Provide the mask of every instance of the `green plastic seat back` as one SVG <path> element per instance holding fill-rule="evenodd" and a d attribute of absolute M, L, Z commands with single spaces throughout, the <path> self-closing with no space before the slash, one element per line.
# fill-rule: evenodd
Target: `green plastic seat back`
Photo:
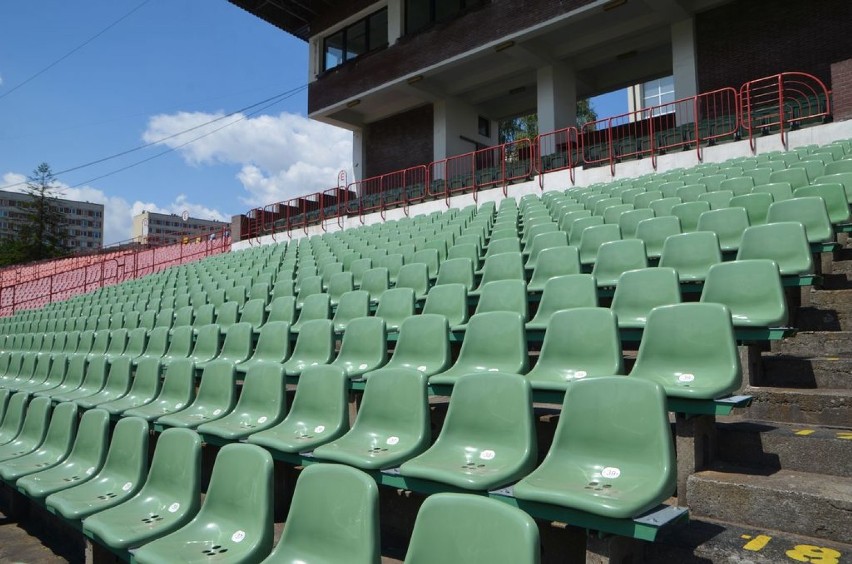
<path fill-rule="evenodd" d="M 521 252 L 521 244 L 520 239 L 516 236 L 516 232 L 512 229 L 506 230 L 496 230 L 492 233 L 485 256 L 486 259 L 490 257 L 505 253 Z"/>
<path fill-rule="evenodd" d="M 269 307 L 269 314 L 266 323 L 281 321 L 291 324 L 295 321 L 296 309 L 296 301 L 294 296 L 283 296 L 273 299 Z"/>
<path fill-rule="evenodd" d="M 344 331 L 349 322 L 354 319 L 368 316 L 370 307 L 369 302 L 369 296 L 368 292 L 360 290 L 354 290 L 344 294 L 341 298 L 340 302 L 337 307 L 332 321 L 336 331 Z"/>
<path fill-rule="evenodd" d="M 1 426 L 6 413 L 8 406 L 9 401 L 12 394 L 11 390 L 5 389 L 0 389 L 0 424 Z M 0 359 L 0 368 L 2 368 L 3 363 Z M 7 362 L 9 357 L 6 357 Z"/>
<path fill-rule="evenodd" d="M 304 469 L 298 477 L 286 524 L 281 539 L 266 562 L 346 562 L 354 564 L 373 564 L 381 560 L 381 549 L 379 537 L 379 522 L 378 489 L 373 479 L 359 470 L 345 466 L 328 464 L 315 464 Z"/>
<path fill-rule="evenodd" d="M 371 301 L 376 302 L 389 287 L 390 283 L 388 269 L 385 267 L 376 267 L 364 272 L 359 289 L 368 292 Z"/>
<path fill-rule="evenodd" d="M 340 301 L 342 295 L 354 289 L 354 279 L 351 272 L 341 272 L 331 275 L 328 284 L 328 294 L 331 298 L 331 302 L 335 304 Z"/>
<path fill-rule="evenodd" d="M 212 304 L 205 304 L 198 308 L 195 313 L 195 317 L 193 323 L 193 327 L 202 327 L 216 323 L 216 307 Z"/>
<path fill-rule="evenodd" d="M 826 164 L 825 169 L 825 175 L 832 175 L 844 173 L 852 173 L 852 159 L 842 159 L 837 161 Z"/>
<path fill-rule="evenodd" d="M 66 338 L 65 345 L 62 351 L 64 354 L 69 355 L 76 353 L 77 349 L 79 345 L 80 335 L 80 331 L 71 330 L 66 333 Z M 841 188 L 842 191 L 842 185 Z"/>
<path fill-rule="evenodd" d="M 636 209 L 649 208 L 652 201 L 664 198 L 661 191 L 656 189 L 650 189 L 636 196 L 633 203 Z"/>
<path fill-rule="evenodd" d="M 375 369 L 383 365 L 387 359 L 387 347 L 386 326 L 383 319 L 376 317 L 363 317 L 354 319 L 348 324 L 344 333 L 338 354 L 332 365 L 341 366 L 350 375 Z"/>
<path fill-rule="evenodd" d="M 247 288 L 244 286 L 235 286 L 226 290 L 226 303 L 233 303 L 237 304 L 238 309 L 243 306 L 246 300 L 247 294 Z"/>
<path fill-rule="evenodd" d="M 214 360 L 207 364 L 203 370 L 200 383 L 193 403 L 189 406 L 188 410 L 206 410 L 213 411 L 221 408 L 223 414 L 229 412 L 234 408 L 236 398 L 236 378 L 234 365 L 227 361 Z"/>
<path fill-rule="evenodd" d="M 179 510 L 185 515 L 194 515 L 200 505 L 201 467 L 201 453 L 202 441 L 197 433 L 187 429 L 171 428 L 163 431 L 158 437 L 145 484 L 134 499 L 141 500 L 147 497 L 157 498 L 169 504 L 170 508 L 177 507 L 173 513 Z"/>
<path fill-rule="evenodd" d="M 217 307 L 216 314 L 216 319 L 215 323 L 220 326 L 223 330 L 238 322 L 240 306 L 240 304 L 234 301 L 228 301 Z"/>
<path fill-rule="evenodd" d="M 174 410 L 182 409 L 188 405 L 194 400 L 196 391 L 194 362 L 189 359 L 177 359 L 166 368 L 160 392 L 153 403 L 163 407 L 168 406 Z"/>
<path fill-rule="evenodd" d="M 219 345 L 221 333 L 219 325 L 213 324 L 209 324 L 199 328 L 197 338 L 190 357 L 197 362 L 208 361 L 214 359 L 218 354 L 220 349 Z"/>
<path fill-rule="evenodd" d="M 728 190 L 732 192 L 735 197 L 751 193 L 754 187 L 754 179 L 749 176 L 742 176 L 738 177 L 731 177 L 721 182 L 720 186 L 721 190 Z"/>
<path fill-rule="evenodd" d="M 479 292 L 489 282 L 499 280 L 512 279 L 525 280 L 525 273 L 523 265 L 522 256 L 520 252 L 509 252 L 490 256 L 485 261 L 480 284 L 476 291 Z"/>
<path fill-rule="evenodd" d="M 283 297 L 295 297 L 294 282 L 292 278 L 284 277 L 279 277 L 274 286 L 273 285 L 272 295 L 273 301 L 278 298 Z"/>
<path fill-rule="evenodd" d="M 428 272 L 425 264 L 417 263 L 405 264 L 400 270 L 397 279 L 396 288 L 410 288 L 414 291 L 415 299 L 420 300 L 426 297 L 429 287 L 429 283 Z"/>
<path fill-rule="evenodd" d="M 70 485 L 91 476 L 102 468 L 105 461 L 109 443 L 110 423 L 108 411 L 100 409 L 91 409 L 84 412 L 80 418 L 71 452 L 65 461 L 59 467 L 20 479 L 24 481 L 32 482 L 34 476 L 37 480 L 44 474 L 50 474 L 55 475 L 68 472 L 60 467 L 68 465 L 73 472 L 74 478 L 63 478 L 62 481 Z"/>
<path fill-rule="evenodd" d="M 172 326 L 176 331 L 178 327 L 192 326 L 195 316 L 195 312 L 192 306 L 186 306 L 178 309 L 175 313 L 174 322 Z"/>
<path fill-rule="evenodd" d="M 529 317 L 526 283 L 522 280 L 500 280 L 484 284 L 476 309 L 476 314 L 494 311 L 510 311 L 520 314 L 525 322 Z"/>
<path fill-rule="evenodd" d="M 684 203 L 673 206 L 671 212 L 680 222 L 680 228 L 683 233 L 693 232 L 697 230 L 699 216 L 703 213 L 710 210 L 710 204 L 704 201 L 689 201 Z"/>
<path fill-rule="evenodd" d="M 809 186 L 804 186 L 796 189 L 794 192 L 794 198 L 811 197 L 821 197 L 825 203 L 829 218 L 832 224 L 839 224 L 848 223 L 850 219 L 850 211 L 845 190 L 842 184 L 838 183 L 826 183 Z"/>
<path fill-rule="evenodd" d="M 4 444 L 10 442 L 20 433 L 27 407 L 28 394 L 24 392 L 14 393 L 9 401 L 0 429 L 0 444 Z"/>
<path fill-rule="evenodd" d="M 88 359 L 85 371 L 85 376 L 79 390 L 81 391 L 86 390 L 91 394 L 100 391 L 104 386 L 107 379 L 108 371 L 108 363 L 106 358 L 102 356 L 96 356 Z"/>
<path fill-rule="evenodd" d="M 465 484 L 472 489 L 480 489 L 482 478 L 491 480 L 487 488 L 499 486 L 526 475 L 535 466 L 537 449 L 530 382 L 522 375 L 499 372 L 480 372 L 462 375 L 455 383 L 443 427 L 433 446 L 423 454 L 403 464 L 399 470 L 405 476 L 429 479 L 458 486 Z"/>
<path fill-rule="evenodd" d="M 551 447 L 540 467 L 516 485 L 515 494 L 520 499 L 559 505 L 609 518 L 630 519 L 655 507 L 672 495 L 675 489 L 677 469 L 664 390 L 659 385 L 629 377 L 603 377 L 574 382 L 567 387 L 560 418 Z"/>
<path fill-rule="evenodd" d="M 731 199 L 734 195 L 732 191 L 725 191 L 719 190 L 700 195 L 698 199 L 700 201 L 705 201 L 709 203 L 711 210 L 722 209 L 727 208 Z"/>
<path fill-rule="evenodd" d="M 652 380 L 663 386 L 668 396 L 701 399 L 710 399 L 722 397 L 740 388 L 742 377 L 738 353 L 729 310 L 724 305 L 707 303 L 686 303 L 655 308 L 649 315 L 635 364 L 629 376 Z"/>
<path fill-rule="evenodd" d="M 288 374 L 300 371 L 295 368 L 302 365 L 323 364 L 328 364 L 334 356 L 334 334 L 332 322 L 328 320 L 312 320 L 304 324 L 296 341 L 291 357 L 284 365 Z"/>
<path fill-rule="evenodd" d="M 385 291 L 380 299 L 375 312 L 375 317 L 384 319 L 388 330 L 397 331 L 401 323 L 407 318 L 415 314 L 415 298 L 414 291 L 409 288 L 395 288 Z"/>
<path fill-rule="evenodd" d="M 559 229 L 567 234 L 570 234 L 571 228 L 576 219 L 592 217 L 590 210 L 575 210 L 573 211 L 568 211 L 561 216 L 559 222 Z"/>
<path fill-rule="evenodd" d="M 820 197 L 811 196 L 809 197 L 799 197 L 789 200 L 775 202 L 770 206 L 767 218 L 767 223 L 772 223 L 798 221 L 804 225 L 809 243 L 819 243 L 833 240 L 834 233 L 824 200 Z"/>
<path fill-rule="evenodd" d="M 436 314 L 444 316 L 447 320 L 450 326 L 453 327 L 466 323 L 468 319 L 467 289 L 464 284 L 457 283 L 449 284 L 436 285 L 429 290 L 423 307 L 422 314 Z"/>
<path fill-rule="evenodd" d="M 681 180 L 676 180 L 674 181 L 669 181 L 662 184 L 658 187 L 662 194 L 663 194 L 663 198 L 668 198 L 676 196 L 679 189 L 685 186 L 684 182 Z"/>
<path fill-rule="evenodd" d="M 297 307 L 300 307 L 308 296 L 322 293 L 322 278 L 314 275 L 315 276 L 308 276 L 302 279 L 299 286 L 299 290 L 297 298 Z"/>
<path fill-rule="evenodd" d="M 749 219 L 745 208 L 737 207 L 730 207 L 722 209 L 711 210 L 702 214 L 699 218 L 697 231 L 711 231 L 717 234 L 721 251 L 737 251 L 742 240 L 742 234 L 749 226 Z"/>
<path fill-rule="evenodd" d="M 757 184 L 753 190 L 753 193 L 768 193 L 773 196 L 773 201 L 776 202 L 784 201 L 793 198 L 792 188 L 789 182 L 771 182 L 773 183 Z"/>
<path fill-rule="evenodd" d="M 373 370 L 365 387 L 362 402 L 352 427 L 346 434 L 332 442 L 317 448 L 314 454 L 321 459 L 328 459 L 367 469 L 383 468 L 397 465 L 403 460 L 421 453 L 428 447 L 431 439 L 427 376 L 420 372 L 405 368 Z"/>
<path fill-rule="evenodd" d="M 364 273 L 372 268 L 372 260 L 368 258 L 364 258 L 353 261 L 350 266 L 350 271 L 353 275 L 353 280 L 355 285 L 360 286 L 362 279 Z"/>
<path fill-rule="evenodd" d="M 579 246 L 582 238 L 582 235 L 586 229 L 595 226 L 604 225 L 602 216 L 592 216 L 590 217 L 581 217 L 573 221 L 570 225 L 568 235 L 569 239 L 568 241 L 570 246 Z"/>
<path fill-rule="evenodd" d="M 787 169 L 775 171 L 770 174 L 770 182 L 775 183 L 788 183 L 792 189 L 795 189 L 810 184 L 806 170 L 803 168 L 798 168 L 792 167 Z"/>
<path fill-rule="evenodd" d="M 82 331 L 80 335 L 80 339 L 77 350 L 76 355 L 84 355 L 88 354 L 91 350 L 93 346 L 94 340 L 94 331 Z"/>
<path fill-rule="evenodd" d="M 429 496 L 420 508 L 405 559 L 405 564 L 429 564 L 439 562 L 463 562 L 471 564 L 539 564 L 540 552 L 538 525 L 524 511 L 484 497 L 467 494 L 443 493 Z"/>
<path fill-rule="evenodd" d="M 165 356 L 171 358 L 186 358 L 191 354 L 193 345 L 193 328 L 190 326 L 180 326 L 174 328 L 169 342 L 169 346 Z"/>
<path fill-rule="evenodd" d="M 60 388 L 55 391 L 59 394 L 59 390 L 68 391 L 78 388 L 82 383 L 86 372 L 87 362 L 86 357 L 74 355 L 69 360 L 65 378 Z"/>
<path fill-rule="evenodd" d="M 654 201 L 650 203 L 650 207 L 655 213 L 655 217 L 664 217 L 672 215 L 671 211 L 674 206 L 682 203 L 681 199 L 677 197 L 666 197 Z"/>
<path fill-rule="evenodd" d="M 108 330 L 99 330 L 94 332 L 94 340 L 90 352 L 90 356 L 97 356 L 106 354 L 109 344 L 111 335 Z"/>
<path fill-rule="evenodd" d="M 139 327 L 146 329 L 150 331 L 155 327 L 156 319 L 159 312 L 158 310 L 150 309 L 143 312 L 140 318 Z"/>
<path fill-rule="evenodd" d="M 324 264 L 321 270 L 320 274 L 323 281 L 323 287 L 330 287 L 331 281 L 335 275 L 343 272 L 343 264 L 338 262 L 329 262 L 331 263 Z"/>
<path fill-rule="evenodd" d="M 665 240 L 659 263 L 659 267 L 667 267 L 675 269 L 681 281 L 701 281 L 705 279 L 711 266 L 723 262 L 717 235 L 711 230 L 670 236 Z"/>
<path fill-rule="evenodd" d="M 681 233 L 681 228 L 679 219 L 675 216 L 663 216 L 641 221 L 637 227 L 636 238 L 644 242 L 647 256 L 655 258 L 660 256 L 664 242 L 667 237 Z"/>
<path fill-rule="evenodd" d="M 462 284 L 468 292 L 472 290 L 475 282 L 474 273 L 474 264 L 472 260 L 468 258 L 453 258 L 447 260 L 442 263 L 437 276 L 436 286 L 450 284 Z"/>
<path fill-rule="evenodd" d="M 315 319 L 330 319 L 331 315 L 331 306 L 329 294 L 314 294 L 306 298 L 300 312 L 297 320 L 291 328 L 294 332 L 298 332 L 303 324 L 307 321 Z"/>
<path fill-rule="evenodd" d="M 603 214 L 605 224 L 617 224 L 621 215 L 626 212 L 634 210 L 633 204 L 618 204 L 616 205 L 611 205 L 605 208 Z"/>
<path fill-rule="evenodd" d="M 594 263 L 599 247 L 606 242 L 620 240 L 621 236 L 619 226 L 612 224 L 606 224 L 602 225 L 592 226 L 584 230 L 579 242 L 579 257 L 581 265 L 590 265 Z M 573 272 L 565 272 L 562 274 L 570 274 Z"/>
<path fill-rule="evenodd" d="M 160 390 L 160 385 L 161 365 L 159 359 L 153 358 L 141 359 L 137 365 L 128 396 L 147 399 L 154 399 L 158 394 Z"/>
<path fill-rule="evenodd" d="M 775 261 L 782 276 L 806 274 L 813 271 L 813 260 L 806 234 L 805 228 L 799 221 L 794 222 L 781 222 L 751 227 L 744 232 L 740 249 L 737 255 L 737 260 L 758 259 L 764 258 Z"/>
<path fill-rule="evenodd" d="M 249 301 L 257 299 L 261 300 L 264 306 L 268 303 L 270 294 L 269 281 L 258 281 L 253 283 L 249 291 Z"/>
<path fill-rule="evenodd" d="M 767 192 L 757 192 L 736 196 L 730 200 L 730 204 L 731 208 L 740 207 L 745 209 L 747 214 L 750 225 L 764 225 L 767 221 L 768 210 L 773 201 L 772 195 Z"/>
<path fill-rule="evenodd" d="M 265 323 L 265 302 L 261 299 L 253 299 L 246 302 L 241 311 L 239 319 L 239 323 L 249 323 L 254 331 L 258 329 Z"/>
<path fill-rule="evenodd" d="M 822 159 L 815 155 L 811 155 L 807 158 L 803 157 L 800 161 L 790 164 L 790 169 L 800 169 L 806 171 L 805 179 L 805 183 L 800 186 L 794 186 L 794 190 L 798 187 L 804 186 L 825 173 L 825 165 Z M 830 162 L 831 156 L 823 154 L 822 156 L 825 160 Z M 797 178 L 797 182 L 801 182 L 801 178 Z"/>
<path fill-rule="evenodd" d="M 773 261 L 766 259 L 755 260 L 742 260 L 714 265 L 710 269 L 701 296 L 701 302 L 718 303 L 726 305 L 731 313 L 733 324 L 739 326 L 775 327 L 787 325 L 788 313 L 784 291 L 777 265 Z"/>
<path fill-rule="evenodd" d="M 248 370 L 235 408 L 230 416 L 246 420 L 247 424 L 256 425 L 261 418 L 261 423 L 268 421 L 278 422 L 286 413 L 286 388 L 283 368 L 280 364 L 266 363 L 255 365 Z"/>
<path fill-rule="evenodd" d="M 461 244 L 457 243 L 451 247 L 448 252 L 448 256 L 447 260 L 451 260 L 461 258 L 465 258 L 470 259 L 474 267 L 479 267 L 481 249 L 477 244 Z M 439 270 L 439 277 L 440 275 L 440 268 Z"/>
<path fill-rule="evenodd" d="M 562 231 L 552 231 L 536 235 L 527 246 L 524 252 L 529 256 L 526 263 L 526 269 L 531 269 L 535 267 L 539 254 L 546 249 L 556 247 L 564 247 L 568 244 L 567 234 Z"/>
<path fill-rule="evenodd" d="M 692 184 L 683 186 L 677 189 L 674 195 L 679 198 L 684 203 L 697 201 L 700 195 L 707 192 L 707 187 L 703 184 Z"/>
<path fill-rule="evenodd" d="M 282 363 L 289 357 L 290 347 L 289 324 L 283 321 L 275 321 L 273 322 L 267 322 L 260 330 L 256 347 L 253 355 L 251 359 L 257 361 L 276 363 Z"/>
<path fill-rule="evenodd" d="M 442 245 L 438 245 L 438 248 L 426 248 L 418 250 L 414 255 L 412 262 L 426 264 L 431 279 L 437 277 L 439 264 L 446 259 L 446 243 Z M 441 253 L 443 249 L 443 255 Z"/>
<path fill-rule="evenodd" d="M 67 453 L 71 448 L 76 435 L 78 419 L 77 418 L 77 404 L 70 402 L 65 402 L 57 405 L 53 410 L 47 430 L 44 438 L 44 442 L 39 449 L 47 451 L 52 450 L 58 453 Z"/>
<path fill-rule="evenodd" d="M 608 242 L 603 244 L 599 248 L 592 272 L 598 286 L 615 286 L 622 273 L 631 270 L 644 268 L 648 266 L 645 250 L 645 243 L 641 238 Z"/>
<path fill-rule="evenodd" d="M 528 357 L 523 319 L 521 315 L 515 312 L 496 311 L 474 315 L 470 318 L 457 361 L 450 370 L 455 374 L 482 371 L 498 371 L 512 373 L 525 373 L 528 366 Z"/>
<path fill-rule="evenodd" d="M 589 274 L 575 274 L 573 275 L 561 276 L 552 278 L 547 281 L 535 316 L 529 325 L 543 329 L 550 317 L 557 311 L 582 307 L 596 307 L 598 303 L 595 277 Z"/>
<path fill-rule="evenodd" d="M 548 280 L 555 277 L 581 273 L 580 252 L 575 246 L 560 246 L 545 249 L 540 252 L 530 282 L 529 291 L 542 291 Z"/>
<path fill-rule="evenodd" d="M 121 329 L 117 329 L 110 332 L 110 342 L 109 347 L 105 353 L 109 356 L 115 356 L 122 355 L 126 348 L 128 340 L 128 331 L 122 328 Z"/>
<path fill-rule="evenodd" d="M 651 310 L 659 306 L 680 303 L 681 299 L 679 282 L 677 273 L 673 268 L 663 267 L 658 267 L 625 272 L 619 280 L 612 301 L 611 308 L 617 315 L 619 327 L 643 327 Z"/>
<path fill-rule="evenodd" d="M 410 317 L 402 322 L 393 355 L 389 362 L 385 365 L 385 369 L 398 368 L 407 368 L 419 371 L 429 376 L 447 369 L 450 364 L 449 325 L 445 316 L 426 313 Z M 367 377 L 372 374 L 368 372 Z"/>
<path fill-rule="evenodd" d="M 131 370 L 132 364 L 130 359 L 126 357 L 118 357 L 110 364 L 107 378 L 102 392 L 117 396 L 124 396 L 130 388 L 131 382 Z"/>
<path fill-rule="evenodd" d="M 129 333 L 127 347 L 124 354 L 132 359 L 141 356 L 145 350 L 148 338 L 148 332 L 143 328 L 138 328 L 130 331 Z"/>
<path fill-rule="evenodd" d="M 829 173 L 816 179 L 813 184 L 816 185 L 828 183 L 838 183 L 843 186 L 846 194 L 847 203 L 852 204 L 852 159 L 844 161 L 840 161 L 836 163 L 829 163 L 829 165 L 844 164 L 848 164 L 849 166 L 847 171 L 843 172 Z"/>

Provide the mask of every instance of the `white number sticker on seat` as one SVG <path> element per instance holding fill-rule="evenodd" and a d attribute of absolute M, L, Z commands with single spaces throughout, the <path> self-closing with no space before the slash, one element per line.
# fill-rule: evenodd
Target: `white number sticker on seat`
<path fill-rule="evenodd" d="M 185 404 L 181 403 L 176 403 L 175 405 L 175 409 L 180 409 Z"/>
<path fill-rule="evenodd" d="M 238 543 L 245 539 L 246 534 L 243 530 L 238 530 L 232 535 L 231 540 L 236 543 Z"/>
<path fill-rule="evenodd" d="M 258 423 L 261 424 L 265 423 L 268 419 L 266 416 L 263 416 L 258 419 Z"/>
<path fill-rule="evenodd" d="M 399 443 L 400 438 L 396 436 L 392 436 L 387 439 L 386 443 L 389 445 L 395 445 Z"/>
<path fill-rule="evenodd" d="M 222 410 L 221 409 L 217 409 L 213 411 L 213 415 L 215 416 L 221 414 Z"/>
<path fill-rule="evenodd" d="M 363 363 L 359 365 L 359 369 L 362 370 L 367 368 L 369 364 Z"/>
<path fill-rule="evenodd" d="M 322 433 L 325 429 L 326 428 L 322 425 L 320 425 L 316 427 L 315 426 L 314 431 L 316 433 Z"/>
<path fill-rule="evenodd" d="M 417 367 L 417 370 L 423 372 L 427 371 L 427 366 L 423 365 Z"/>
<path fill-rule="evenodd" d="M 479 456 L 481 460 L 490 460 L 494 459 L 496 455 L 495 451 L 491 450 L 482 450 Z"/>
<path fill-rule="evenodd" d="M 694 381 L 695 377 L 694 374 L 690 373 L 683 373 L 678 376 L 678 381 L 681 382 L 690 382 Z"/>
<path fill-rule="evenodd" d="M 180 506 L 180 504 L 178 503 L 173 503 L 168 507 L 168 511 L 171 513 L 174 513 L 179 510 Z"/>
<path fill-rule="evenodd" d="M 122 486 L 122 490 L 125 491 L 129 491 L 132 487 L 132 482 L 127 482 Z"/>
<path fill-rule="evenodd" d="M 619 477 L 621 473 L 620 469 L 615 467 L 606 467 L 602 470 L 601 474 L 604 478 L 611 479 L 615 479 Z"/>
<path fill-rule="evenodd" d="M 585 371 L 577 371 L 574 373 L 574 377 L 578 379 L 584 378 L 587 376 L 587 372 Z"/>

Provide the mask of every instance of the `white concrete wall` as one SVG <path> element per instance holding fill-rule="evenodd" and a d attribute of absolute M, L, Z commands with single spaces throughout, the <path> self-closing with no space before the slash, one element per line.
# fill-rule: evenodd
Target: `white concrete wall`
<path fill-rule="evenodd" d="M 589 169 L 575 168 L 575 182 L 573 186 L 579 187 L 597 183 L 639 176 L 654 172 L 650 158 L 617 164 L 615 178 L 610 173 L 610 168 L 606 166 Z M 821 145 L 840 139 L 852 139 L 852 120 L 792 131 L 787 134 L 788 148 L 793 149 L 811 144 Z M 314 226 L 289 233 L 281 233 L 247 241 L 241 241 L 231 245 L 234 251 L 261 245 L 280 243 L 314 235 L 342 230 L 336 219 L 326 222 L 325 228 Z M 702 148 L 703 162 L 721 162 L 732 158 L 752 156 L 748 140 Z M 692 167 L 699 163 L 696 152 L 694 150 L 658 156 L 656 172 L 664 172 L 675 169 Z M 505 197 L 501 187 L 477 193 L 475 202 L 472 194 L 463 194 L 451 197 L 449 207 L 456 208 L 492 201 L 498 202 Z M 405 208 L 386 211 L 384 219 L 378 212 L 362 218 L 356 217 L 343 218 L 343 229 L 350 229 L 406 217 Z M 572 187 L 569 170 L 547 173 L 543 178 L 544 190 L 563 190 Z M 541 194 L 539 179 L 535 178 L 531 181 L 507 186 L 508 197 L 518 199 L 527 194 Z M 408 216 L 424 215 L 436 211 L 444 211 L 448 209 L 445 199 L 440 199 L 409 206 Z M 775 151 L 784 150 L 780 134 L 756 139 L 757 154 Z"/>
<path fill-rule="evenodd" d="M 479 135 L 478 124 L 480 114 L 476 108 L 456 98 L 447 98 L 434 102 L 433 133 L 433 160 L 438 161 L 448 157 L 471 152 L 476 149 L 475 144 L 460 137 L 463 137 L 486 146 L 492 146 L 498 143 L 497 123 L 491 120 L 490 137 Z"/>

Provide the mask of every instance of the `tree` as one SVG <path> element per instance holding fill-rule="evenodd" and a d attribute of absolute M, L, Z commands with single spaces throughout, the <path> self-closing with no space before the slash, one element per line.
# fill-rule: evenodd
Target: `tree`
<path fill-rule="evenodd" d="M 3 250 L 0 254 L 0 264 L 10 264 L 36 261 L 59 257 L 68 253 L 66 229 L 58 198 L 61 194 L 54 175 L 48 163 L 41 163 L 28 179 L 24 192 L 29 197 L 18 203 L 15 217 L 9 218 L 13 233 L 3 244 Z"/>
<path fill-rule="evenodd" d="M 500 143 L 507 143 L 526 138 L 532 139 L 538 135 L 539 131 L 537 114 L 532 114 L 514 118 L 500 122 L 499 133 Z M 578 128 L 582 127 L 586 123 L 597 121 L 597 114 L 589 99 L 578 100 L 576 113 L 577 117 L 576 124 Z"/>

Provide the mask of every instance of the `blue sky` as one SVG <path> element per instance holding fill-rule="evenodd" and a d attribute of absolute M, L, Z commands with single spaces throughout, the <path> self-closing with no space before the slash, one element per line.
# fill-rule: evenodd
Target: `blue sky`
<path fill-rule="evenodd" d="M 0 1 L 0 188 L 22 181 L 40 162 L 48 162 L 56 172 L 159 140 L 307 83 L 307 44 L 222 0 L 86 0 L 82 2 L 44 0 L 40 2 Z M 181 213 L 184 209 L 199 217 L 226 218 L 256 206 L 333 186 L 338 169 L 351 167 L 351 134 L 305 119 L 307 96 L 304 89 L 253 116 L 239 115 L 114 160 L 59 176 L 67 196 L 106 204 L 105 242 L 129 238 L 130 216 L 144 209 Z M 9 91 L 139 6 L 131 15 L 39 76 L 14 91 Z M 100 177 L 172 147 L 175 151 L 115 175 Z M 600 116 L 621 112 L 616 99 L 598 104 Z M 183 147 L 177 146 L 233 120 L 235 124 Z M 324 150 L 316 150 L 319 139 Z"/>

